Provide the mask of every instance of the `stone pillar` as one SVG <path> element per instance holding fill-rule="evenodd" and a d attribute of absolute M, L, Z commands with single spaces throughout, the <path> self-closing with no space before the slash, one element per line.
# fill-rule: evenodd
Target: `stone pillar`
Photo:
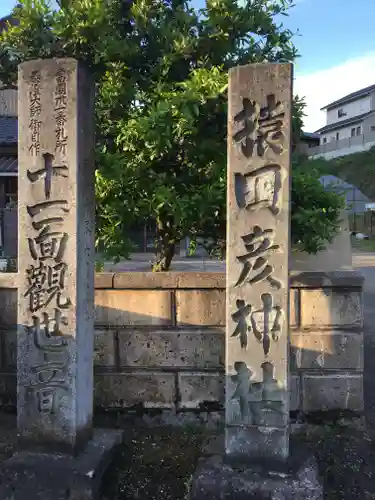
<path fill-rule="evenodd" d="M 93 390 L 94 274 L 94 169 L 93 165 L 94 99 L 94 88 L 92 80 L 78 62 L 72 59 L 32 60 L 19 66 L 19 157 L 19 253 L 18 333 L 18 432 L 21 443 L 37 448 L 74 453 L 86 444 L 92 434 Z"/>
<path fill-rule="evenodd" d="M 292 83 L 292 66 L 288 64 L 256 64 L 232 69 L 229 74 L 228 135 L 227 260 L 226 377 L 226 457 L 251 461 L 268 460 L 285 461 L 288 456 L 288 430 L 289 408 L 288 379 L 288 259 L 290 242 L 289 183 L 291 127 Z"/>

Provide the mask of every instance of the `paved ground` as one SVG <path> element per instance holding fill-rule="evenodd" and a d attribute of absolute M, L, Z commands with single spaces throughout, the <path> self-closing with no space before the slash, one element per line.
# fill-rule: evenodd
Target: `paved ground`
<path fill-rule="evenodd" d="M 205 260 L 193 258 L 185 258 L 175 257 L 172 262 L 170 271 L 188 271 L 195 272 L 199 271 L 204 272 L 223 272 L 225 269 L 225 262 L 209 259 Z M 154 254 L 148 254 L 140 253 L 131 255 L 131 260 L 122 261 L 117 264 L 114 264 L 109 262 L 105 263 L 104 268 L 105 271 L 113 272 L 132 271 L 151 271 L 151 264 L 154 259 Z"/>

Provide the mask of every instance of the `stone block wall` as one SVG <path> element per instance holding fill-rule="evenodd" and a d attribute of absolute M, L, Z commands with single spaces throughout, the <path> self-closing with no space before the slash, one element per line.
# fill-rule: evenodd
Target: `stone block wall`
<path fill-rule="evenodd" d="M 97 408 L 125 410 L 136 407 L 178 410 L 218 410 L 224 402 L 225 310 L 225 275 L 221 273 L 190 273 L 149 273 L 104 273 L 96 275 L 95 385 L 95 400 Z M 332 273 L 292 273 L 290 279 L 290 369 L 291 409 L 309 412 L 323 410 L 347 409 L 358 411 L 363 410 L 363 344 L 362 277 L 354 270 Z M 16 390 L 16 328 L 17 276 L 0 273 L 0 407 L 14 406 Z"/>

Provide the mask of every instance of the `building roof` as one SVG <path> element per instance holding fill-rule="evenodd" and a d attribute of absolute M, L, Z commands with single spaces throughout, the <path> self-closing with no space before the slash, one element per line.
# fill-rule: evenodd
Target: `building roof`
<path fill-rule="evenodd" d="M 316 131 L 317 134 L 320 134 L 334 130 L 336 130 L 348 125 L 353 124 L 354 124 L 361 121 L 368 116 L 374 113 L 374 111 L 370 111 L 357 116 L 335 122 L 331 124 L 325 126 L 321 128 Z"/>
<path fill-rule="evenodd" d="M 368 95 L 373 91 L 375 90 L 375 85 L 370 85 L 372 86 L 369 86 L 349 94 L 333 102 L 332 102 L 321 108 L 321 110 L 325 110 L 326 109 L 335 107 L 339 105 Z"/>
<path fill-rule="evenodd" d="M 7 145 L 16 144 L 18 140 L 18 122 L 17 117 L 0 116 L 0 145 Z"/>
<path fill-rule="evenodd" d="M 319 134 L 315 133 L 311 133 L 302 131 L 302 138 L 304 139 L 319 140 L 320 138 Z"/>
<path fill-rule="evenodd" d="M 0 174 L 13 174 L 18 172 L 18 164 L 17 157 L 15 156 L 0 156 Z"/>

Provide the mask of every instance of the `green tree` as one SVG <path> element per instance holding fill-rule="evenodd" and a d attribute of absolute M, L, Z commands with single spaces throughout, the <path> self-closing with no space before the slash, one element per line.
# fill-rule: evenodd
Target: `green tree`
<path fill-rule="evenodd" d="M 248 0 L 240 5 L 236 0 L 208 0 L 204 9 L 195 10 L 185 0 L 59 0 L 60 9 L 54 11 L 46 0 L 23 0 L 13 13 L 19 22 L 0 35 L 0 81 L 15 85 L 17 65 L 27 59 L 73 56 L 90 66 L 97 83 L 96 116 L 97 133 L 96 178 L 97 206 L 97 246 L 112 259 L 127 257 L 132 245 L 126 236 L 131 225 L 152 219 L 156 222 L 158 258 L 153 270 L 165 270 L 169 268 L 178 241 L 188 235 L 194 240 L 199 236 L 212 237 L 216 247 L 225 241 L 225 219 L 227 108 L 227 71 L 235 65 L 266 61 L 279 62 L 292 62 L 296 56 L 291 33 L 277 20 L 288 13 L 292 0 Z M 297 139 L 303 116 L 303 104 L 296 98 L 294 110 L 293 135 Z M 295 218 L 291 232 L 298 232 Z"/>
<path fill-rule="evenodd" d="M 20 22 L 2 34 L 0 45 L 0 80 L 15 83 L 17 64 L 28 59 L 67 56 L 77 57 L 91 66 L 97 82 L 97 242 L 112 258 L 126 256 L 130 248 L 126 233 L 130 223 L 144 221 L 151 216 L 157 223 L 158 260 L 154 270 L 164 270 L 169 267 L 177 242 L 185 236 L 217 236 L 225 227 L 226 133 L 227 70 L 234 65 L 265 61 L 285 62 L 294 60 L 296 52 L 291 41 L 292 33 L 276 20 L 277 16 L 287 15 L 292 0 L 249 0 L 242 5 L 234 0 L 208 0 L 205 8 L 196 11 L 185 0 L 90 0 L 60 0 L 60 8 L 54 12 L 45 0 L 23 0 L 13 14 Z"/>
<path fill-rule="evenodd" d="M 309 160 L 306 156 L 294 154 L 292 162 L 291 214 L 291 242 L 294 249 L 314 254 L 324 249 L 327 243 L 331 242 L 338 232 L 340 225 L 341 212 L 344 207 L 344 201 L 343 197 L 336 193 L 325 189 L 318 178 L 323 174 L 321 170 L 314 160 Z"/>

